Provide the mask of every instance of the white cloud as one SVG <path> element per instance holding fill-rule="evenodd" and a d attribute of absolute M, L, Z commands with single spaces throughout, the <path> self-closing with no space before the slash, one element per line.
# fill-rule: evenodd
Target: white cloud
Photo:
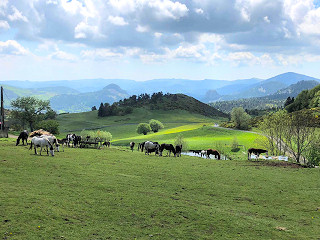
<path fill-rule="evenodd" d="M 270 23 L 271 22 L 268 16 L 266 16 L 263 18 L 266 23 Z"/>
<path fill-rule="evenodd" d="M 97 49 L 93 50 L 85 50 L 81 51 L 81 56 L 84 58 L 99 60 L 104 60 L 118 58 L 123 56 L 123 54 L 121 53 L 111 51 L 113 50 L 107 49 Z"/>
<path fill-rule="evenodd" d="M 0 20 L 0 29 L 5 29 L 6 30 L 10 28 L 10 27 L 7 21 Z"/>
<path fill-rule="evenodd" d="M 179 2 L 173 2 L 169 0 L 143 0 L 144 3 L 150 8 L 155 10 L 154 13 L 158 18 L 171 18 L 176 20 L 183 17 L 187 15 L 189 10 L 186 5 Z"/>
<path fill-rule="evenodd" d="M 25 55 L 29 53 L 29 51 L 27 50 L 16 41 L 14 40 L 8 40 L 5 42 L 0 41 L 0 54 L 15 55 Z"/>
<path fill-rule="evenodd" d="M 146 26 L 143 26 L 139 25 L 136 27 L 136 31 L 139 32 L 148 32 L 149 30 L 150 29 Z"/>
<path fill-rule="evenodd" d="M 203 9 L 199 8 L 196 8 L 194 11 L 198 14 L 203 14 L 204 13 Z"/>
<path fill-rule="evenodd" d="M 19 21 L 28 22 L 28 21 L 27 17 L 26 17 L 22 15 L 22 11 L 21 13 L 15 6 L 13 6 L 11 7 L 13 12 L 12 14 L 8 16 L 8 19 L 11 21 Z"/>
<path fill-rule="evenodd" d="M 80 39 L 78 38 L 83 38 L 83 39 L 87 38 L 91 36 L 91 37 L 98 36 L 99 34 L 98 27 L 96 26 L 91 26 L 85 22 L 80 22 L 75 28 L 75 38 Z"/>
<path fill-rule="evenodd" d="M 73 62 L 77 60 L 77 57 L 73 54 L 68 53 L 60 50 L 58 48 L 54 53 L 50 54 L 49 57 L 51 59 L 59 60 L 63 60 L 71 62 Z"/>
<path fill-rule="evenodd" d="M 124 18 L 117 16 L 109 16 L 108 19 L 109 22 L 115 25 L 119 26 L 123 26 L 128 25 L 128 22 L 125 21 Z"/>

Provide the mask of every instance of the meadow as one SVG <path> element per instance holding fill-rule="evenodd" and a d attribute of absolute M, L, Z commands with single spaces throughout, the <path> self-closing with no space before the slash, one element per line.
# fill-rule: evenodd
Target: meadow
<path fill-rule="evenodd" d="M 243 160 L 230 161 L 203 159 L 195 157 L 182 156 L 181 158 L 148 156 L 136 151 L 132 152 L 125 148 L 82 149 L 66 148 L 64 152 L 56 153 L 55 157 L 37 156 L 25 146 L 15 146 L 14 139 L 0 139 L 0 192 L 0 236 L 4 239 L 320 239 L 320 209 L 319 200 L 320 194 L 319 169 L 311 169 L 301 168 L 295 165 L 274 166 L 262 161 L 254 162 Z"/>
<path fill-rule="evenodd" d="M 217 148 L 220 143 L 230 152 L 229 157 L 241 159 L 246 157 L 246 152 L 249 147 L 258 147 L 256 139 L 261 137 L 260 135 L 248 132 L 238 131 L 213 127 L 215 125 L 226 119 L 220 118 L 211 118 L 196 114 L 192 114 L 188 112 L 180 110 L 173 111 L 149 110 L 141 108 L 136 108 L 133 113 L 125 116 L 114 116 L 101 118 L 97 117 L 97 111 L 83 113 L 67 114 L 59 115 L 58 119 L 60 126 L 60 137 L 65 137 L 65 134 L 71 132 L 80 133 L 82 129 L 97 129 L 110 132 L 113 136 L 112 145 L 119 146 L 128 146 L 131 141 L 138 143 L 148 140 L 157 141 L 160 143 L 168 143 L 173 144 L 178 135 L 181 135 L 187 144 L 184 148 L 184 152 L 190 149 L 202 149 Z M 165 128 L 156 133 L 149 133 L 146 135 L 139 135 L 136 131 L 138 123 L 143 122 L 147 122 L 151 119 L 156 119 L 160 121 L 164 124 Z M 239 146 L 238 152 L 231 152 L 231 144 L 236 136 Z"/>

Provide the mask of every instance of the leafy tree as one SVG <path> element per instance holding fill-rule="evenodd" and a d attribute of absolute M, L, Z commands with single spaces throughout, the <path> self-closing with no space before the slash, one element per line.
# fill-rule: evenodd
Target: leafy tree
<path fill-rule="evenodd" d="M 145 123 L 140 123 L 137 128 L 137 132 L 138 134 L 142 134 L 146 135 L 147 133 L 151 131 L 151 128 L 149 124 Z"/>
<path fill-rule="evenodd" d="M 96 106 L 93 106 L 91 109 L 91 111 L 93 111 L 97 110 Z"/>
<path fill-rule="evenodd" d="M 14 100 L 10 103 L 13 109 L 11 114 L 13 118 L 19 119 L 22 123 L 24 126 L 24 123 L 28 123 L 31 131 L 34 131 L 34 127 L 36 123 L 43 119 L 45 117 L 43 116 L 47 111 L 51 111 L 50 105 L 49 101 L 46 101 L 38 99 L 34 97 L 21 97 Z"/>
<path fill-rule="evenodd" d="M 237 129 L 242 129 L 246 130 L 249 129 L 249 121 L 251 117 L 246 113 L 242 107 L 237 107 L 239 108 L 233 108 L 231 112 L 231 120 L 234 122 Z"/>
<path fill-rule="evenodd" d="M 45 113 L 44 119 L 46 120 L 50 120 L 51 118 L 51 120 L 56 119 L 57 114 L 54 110 L 50 109 Z"/>
<path fill-rule="evenodd" d="M 42 129 L 47 131 L 53 134 L 59 134 L 59 122 L 55 120 L 45 120 L 38 122 L 36 125 L 37 129 Z"/>
<path fill-rule="evenodd" d="M 149 122 L 149 124 L 151 128 L 152 131 L 154 132 L 158 132 L 159 130 L 164 128 L 164 126 L 160 121 L 153 119 L 152 118 Z"/>

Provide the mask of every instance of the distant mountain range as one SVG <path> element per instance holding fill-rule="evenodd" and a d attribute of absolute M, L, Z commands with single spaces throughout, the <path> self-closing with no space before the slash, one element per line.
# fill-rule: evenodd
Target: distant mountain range
<path fill-rule="evenodd" d="M 267 96 L 261 97 L 244 98 L 235 100 L 219 101 L 208 103 L 212 106 L 223 112 L 228 113 L 235 107 L 242 107 L 249 110 L 256 109 L 266 109 L 274 107 L 283 107 L 285 100 L 289 97 L 295 97 L 299 95 L 303 90 L 311 89 L 319 85 L 319 82 L 314 80 L 306 81 L 302 80 L 285 88 L 279 90 L 275 93 Z"/>
<path fill-rule="evenodd" d="M 173 79 L 157 79 L 146 81 L 137 81 L 125 79 L 92 79 L 36 82 L 32 81 L 0 81 L 0 85 L 4 85 L 5 92 L 7 96 L 5 105 L 9 106 L 9 101 L 17 97 L 34 95 L 43 99 L 50 99 L 53 109 L 60 111 L 78 112 L 88 110 L 93 106 L 105 102 L 112 103 L 130 95 L 146 93 L 150 94 L 161 91 L 164 93 L 182 93 L 193 97 L 204 102 L 209 102 L 225 100 L 232 100 L 244 98 L 261 97 L 268 96 L 274 94 L 278 91 L 298 82 L 304 80 L 312 80 L 320 83 L 320 80 L 312 77 L 291 72 L 287 72 L 265 80 L 255 78 L 236 80 L 232 81 L 207 79 L 203 80 Z M 110 91 L 106 91 L 105 86 L 109 85 Z M 69 100 L 71 99 L 77 99 L 77 101 Z M 69 95 L 75 95 L 73 98 Z"/>

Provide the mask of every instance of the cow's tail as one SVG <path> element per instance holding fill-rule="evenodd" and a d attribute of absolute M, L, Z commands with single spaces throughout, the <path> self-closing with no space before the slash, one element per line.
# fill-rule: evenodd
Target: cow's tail
<path fill-rule="evenodd" d="M 32 140 L 30 146 L 29 150 L 31 150 L 33 145 L 33 144 Z"/>

